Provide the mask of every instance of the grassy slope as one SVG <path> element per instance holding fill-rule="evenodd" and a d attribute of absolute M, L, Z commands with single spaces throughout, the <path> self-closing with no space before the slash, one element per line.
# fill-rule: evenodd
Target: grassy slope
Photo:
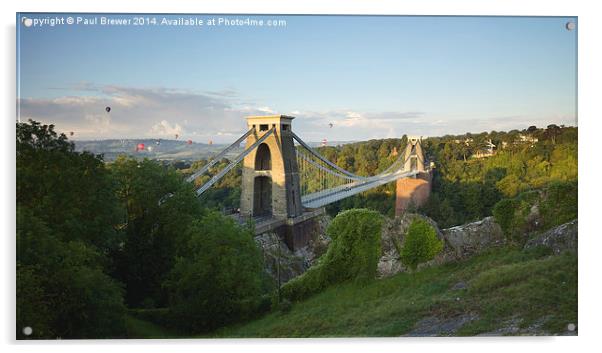
<path fill-rule="evenodd" d="M 501 327 L 503 321 L 516 317 L 523 318 L 520 327 L 527 327 L 539 319 L 547 318 L 542 328 L 551 334 L 565 331 L 568 323 L 577 323 L 577 258 L 575 254 L 565 254 L 558 256 L 549 256 L 547 251 L 539 249 L 526 252 L 512 249 L 498 249 L 462 262 L 426 269 L 414 274 L 403 273 L 384 280 L 376 280 L 366 284 L 348 283 L 334 286 L 305 301 L 294 304 L 289 313 L 274 312 L 252 322 L 222 329 L 210 337 L 321 337 L 344 336 L 398 336 L 408 332 L 419 319 L 429 316 L 447 318 L 467 313 L 479 314 L 479 319 L 468 324 L 459 330 L 458 335 L 471 335 L 491 331 Z M 466 282 L 468 289 L 452 290 L 453 285 L 461 281 Z"/>
<path fill-rule="evenodd" d="M 551 334 L 564 332 L 569 323 L 577 323 L 577 256 L 571 252 L 556 256 L 549 256 L 549 251 L 542 249 L 527 251 L 504 248 L 493 250 L 465 261 L 426 269 L 413 274 L 403 273 L 384 280 L 375 280 L 365 284 L 349 283 L 334 286 L 302 302 L 295 303 L 288 313 L 275 312 L 248 323 L 227 327 L 205 337 L 338 337 L 361 336 L 398 336 L 409 332 L 420 319 L 431 316 L 445 319 L 468 313 L 479 314 L 479 319 L 469 323 L 458 331 L 457 335 L 473 335 L 498 329 L 507 320 L 518 317 L 524 319 L 519 326 L 526 327 L 546 317 L 543 329 Z M 128 317 L 128 338 L 177 338 L 175 334 L 148 322 Z M 465 282 L 468 288 L 457 290 L 451 289 L 457 282 Z"/>
<path fill-rule="evenodd" d="M 126 322 L 127 338 L 143 338 L 147 339 L 162 338 L 160 339 L 169 338 L 178 338 L 178 335 L 164 328 L 153 323 L 147 321 L 141 320 L 130 315 L 126 315 Z"/>

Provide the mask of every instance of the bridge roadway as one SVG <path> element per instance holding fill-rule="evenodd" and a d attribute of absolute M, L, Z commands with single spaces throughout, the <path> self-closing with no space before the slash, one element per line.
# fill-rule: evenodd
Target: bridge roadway
<path fill-rule="evenodd" d="M 272 215 L 264 216 L 256 216 L 251 218 L 255 226 L 255 236 L 275 229 L 283 225 L 287 225 L 292 226 L 325 213 L 325 209 L 321 207 L 314 209 L 306 209 L 302 215 L 292 218 L 279 218 Z M 243 217 L 240 213 L 230 214 L 229 216 L 242 226 L 249 221 L 249 217 Z"/>

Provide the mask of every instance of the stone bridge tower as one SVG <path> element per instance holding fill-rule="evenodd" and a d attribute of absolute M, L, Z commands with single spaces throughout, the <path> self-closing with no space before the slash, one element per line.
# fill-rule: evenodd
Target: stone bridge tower
<path fill-rule="evenodd" d="M 415 170 L 419 172 L 416 176 L 407 178 L 398 179 L 396 183 L 396 194 L 395 215 L 399 216 L 411 207 L 419 207 L 425 204 L 430 195 L 431 189 L 431 183 L 432 177 L 430 171 L 425 168 L 425 163 L 423 150 L 421 146 L 421 137 L 409 137 L 407 146 L 404 152 L 404 159 L 405 161 L 404 170 Z"/>
<path fill-rule="evenodd" d="M 297 163 L 295 148 L 291 131 L 293 117 L 282 115 L 275 115 L 271 116 L 253 116 L 247 117 L 248 129 L 254 128 L 255 132 L 248 137 L 246 141 L 247 148 L 253 144 L 272 129 L 275 131 L 262 143 L 245 157 L 243 163 L 240 211 L 242 217 L 272 217 L 278 219 L 290 219 L 303 215 L 303 207 L 301 202 L 300 185 L 300 180 Z"/>

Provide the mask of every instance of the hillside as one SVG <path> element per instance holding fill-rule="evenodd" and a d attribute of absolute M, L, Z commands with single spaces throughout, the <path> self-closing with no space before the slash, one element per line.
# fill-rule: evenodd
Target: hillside
<path fill-rule="evenodd" d="M 207 159 L 223 150 L 228 145 L 212 144 L 213 145 L 193 142 L 189 144 L 185 141 L 181 140 L 149 139 L 126 139 L 122 140 L 114 139 L 106 140 L 75 140 L 76 151 L 87 151 L 96 154 L 104 154 L 104 161 L 113 161 L 120 155 L 125 155 L 136 158 L 145 158 L 163 160 L 179 160 L 192 161 L 202 159 Z M 226 157 L 231 157 L 241 152 L 243 148 L 239 148 L 230 152 Z M 139 151 L 135 150 L 138 144 L 144 144 L 144 150 Z"/>
<path fill-rule="evenodd" d="M 370 336 L 507 335 L 576 334 L 567 329 L 568 324 L 577 322 L 576 312 L 577 298 L 577 256 L 573 252 L 551 257 L 550 251 L 540 248 L 525 250 L 502 248 L 490 251 L 465 261 L 426 269 L 416 273 L 402 273 L 386 279 L 372 281 L 366 284 L 348 283 L 333 286 L 307 300 L 293 304 L 288 312 L 274 312 L 251 322 L 222 329 L 213 334 L 199 337 L 206 338 L 250 337 L 335 337 Z M 157 338 L 174 337 L 154 324 L 152 330 L 146 329 L 149 323 L 135 319 L 129 326 L 130 338 Z"/>

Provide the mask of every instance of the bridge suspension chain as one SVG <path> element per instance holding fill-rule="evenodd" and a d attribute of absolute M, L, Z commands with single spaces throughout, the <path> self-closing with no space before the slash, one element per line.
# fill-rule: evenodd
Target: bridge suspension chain
<path fill-rule="evenodd" d="M 274 127 L 267 132 L 252 145 L 250 146 L 241 153 L 227 166 L 217 174 L 213 176 L 210 180 L 197 189 L 197 197 L 203 193 L 219 180 L 228 172 L 236 166 L 241 161 L 252 151 L 265 141 L 268 137 L 274 133 L 275 129 Z"/>
<path fill-rule="evenodd" d="M 218 154 L 204 166 L 202 168 L 195 172 L 186 179 L 187 182 L 192 182 L 199 176 L 205 173 L 214 165 L 218 162 L 231 150 L 239 146 L 242 141 L 243 141 L 255 131 L 255 128 L 251 128 L 250 130 L 243 135 L 236 141 L 229 146 Z"/>

